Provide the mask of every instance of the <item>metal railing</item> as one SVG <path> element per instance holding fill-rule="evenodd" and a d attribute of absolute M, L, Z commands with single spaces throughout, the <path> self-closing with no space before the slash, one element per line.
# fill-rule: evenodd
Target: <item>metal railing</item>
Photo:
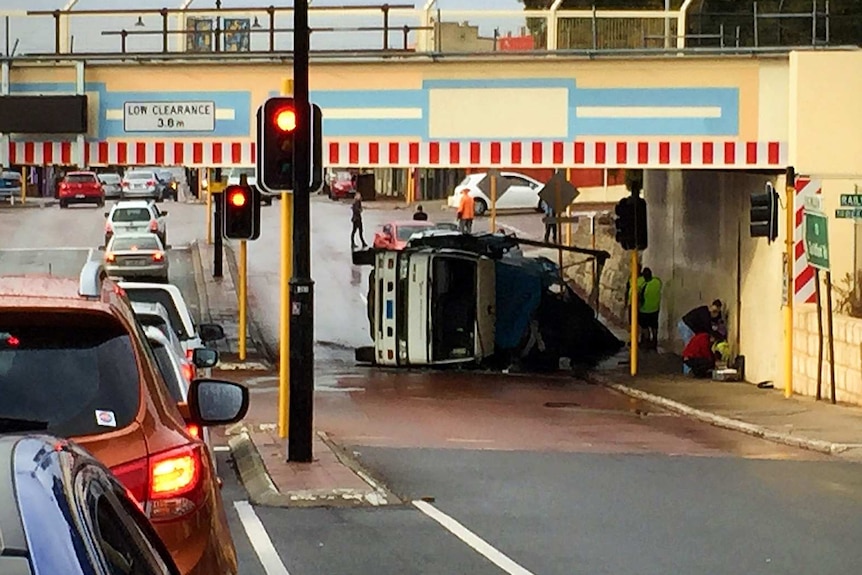
<path fill-rule="evenodd" d="M 822 46 L 830 43 L 830 13 L 828 0 L 813 0 L 811 14 L 765 13 L 753 2 L 752 12 L 721 15 L 691 12 L 687 1 L 680 11 L 644 10 L 561 10 L 561 0 L 556 1 L 546 10 L 442 10 L 436 7 L 436 0 L 428 0 L 424 6 L 388 3 L 350 6 L 310 6 L 313 54 L 342 54 L 349 57 L 426 54 L 437 57 L 486 53 L 498 55 L 590 54 L 652 50 L 668 54 L 688 53 L 690 48 L 735 49 L 778 45 L 765 39 L 775 37 L 780 41 L 787 24 L 777 25 L 777 33 L 767 23 L 794 22 L 794 32 L 805 18 L 811 22 L 811 45 Z M 215 8 L 189 8 L 189 0 L 177 8 L 76 10 L 72 0 L 70 9 L 0 12 L 0 17 L 6 16 L 6 59 L 14 57 L 20 41 L 19 56 L 38 57 L 76 56 L 107 57 L 150 54 L 164 58 L 184 56 L 201 57 L 229 57 L 238 52 L 258 57 L 282 57 L 292 51 L 292 7 L 222 7 L 221 0 L 215 0 Z M 17 38 L 10 54 L 10 35 L 27 23 L 28 30 L 40 30 Z"/>

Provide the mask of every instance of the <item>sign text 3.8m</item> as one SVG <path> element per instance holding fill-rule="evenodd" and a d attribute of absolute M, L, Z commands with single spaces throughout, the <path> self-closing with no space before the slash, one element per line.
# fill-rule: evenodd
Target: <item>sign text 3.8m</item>
<path fill-rule="evenodd" d="M 214 102 L 206 101 L 197 101 L 175 102 L 167 101 L 163 102 L 124 102 L 124 132 L 210 132 L 215 131 L 216 111 Z"/>

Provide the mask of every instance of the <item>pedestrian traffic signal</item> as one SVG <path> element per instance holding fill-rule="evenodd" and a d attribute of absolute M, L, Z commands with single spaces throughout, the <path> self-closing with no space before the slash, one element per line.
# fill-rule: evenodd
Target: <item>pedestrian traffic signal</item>
<path fill-rule="evenodd" d="M 648 245 L 647 220 L 646 202 L 643 198 L 627 196 L 619 201 L 615 208 L 616 217 L 615 222 L 616 231 L 615 236 L 616 241 L 626 250 L 645 250 Z"/>
<path fill-rule="evenodd" d="M 259 238 L 260 218 L 260 200 L 259 193 L 253 187 L 237 185 L 233 185 L 226 188 L 223 195 L 224 201 L 223 220 L 223 234 L 226 239 L 253 240 Z"/>
<path fill-rule="evenodd" d="M 766 237 L 769 243 L 776 240 L 778 235 L 779 203 L 779 198 L 778 194 L 774 189 L 771 184 L 767 184 L 765 192 L 759 193 L 752 193 L 750 196 L 750 236 L 754 238 L 759 237 Z"/>
<path fill-rule="evenodd" d="M 289 191 L 294 188 L 294 151 L 297 128 L 297 116 L 294 98 L 287 97 L 274 97 L 268 99 L 259 111 L 258 144 L 258 183 L 267 191 L 274 193 Z"/>

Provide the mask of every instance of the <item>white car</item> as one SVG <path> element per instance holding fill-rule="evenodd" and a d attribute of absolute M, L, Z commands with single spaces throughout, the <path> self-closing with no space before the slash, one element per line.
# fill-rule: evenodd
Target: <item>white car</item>
<path fill-rule="evenodd" d="M 194 365 L 191 360 L 186 356 L 186 352 L 171 322 L 170 316 L 164 306 L 158 303 L 136 302 L 131 302 L 134 315 L 139 323 L 145 327 L 153 327 L 161 331 L 167 339 L 170 346 L 179 356 L 183 358 L 182 369 L 183 374 L 190 381 L 196 377 L 196 370 Z"/>
<path fill-rule="evenodd" d="M 129 234 L 115 235 L 111 238 L 106 247 L 104 256 L 105 268 L 110 277 L 129 279 L 135 278 L 144 280 L 159 281 L 167 283 L 169 276 L 169 262 L 165 249 L 158 236 L 154 234 L 144 233 L 135 235 Z"/>
<path fill-rule="evenodd" d="M 104 214 L 106 218 L 105 231 L 105 246 L 114 235 L 136 235 L 149 232 L 158 235 L 163 245 L 167 248 L 167 226 L 166 221 L 167 211 L 161 211 L 153 201 L 137 200 L 135 201 L 121 201 L 114 204 L 110 211 Z"/>
<path fill-rule="evenodd" d="M 248 187 L 256 188 L 256 170 L 253 168 L 231 168 L 228 175 L 227 185 L 239 185 L 241 181 L 241 176 L 246 175 Z M 262 193 L 261 196 L 261 203 L 271 206 L 273 197 Z"/>
<path fill-rule="evenodd" d="M 500 176 L 509 181 L 510 187 L 502 194 L 497 197 L 496 207 L 498 210 L 533 209 L 541 211 L 541 207 L 539 195 L 545 185 L 526 175 L 514 172 L 501 172 Z M 492 201 L 479 187 L 480 182 L 487 177 L 487 173 L 475 173 L 467 176 L 455 189 L 453 194 L 448 199 L 448 206 L 457 210 L 461 198 L 462 190 L 467 189 L 474 200 L 474 210 L 477 217 L 485 214 L 490 207 Z"/>
<path fill-rule="evenodd" d="M 160 199 L 160 189 L 159 180 L 155 171 L 151 170 L 129 170 L 125 174 L 121 182 L 121 197 L 125 199 L 128 198 L 140 198 L 156 200 Z"/>
<path fill-rule="evenodd" d="M 139 302 L 160 303 L 167 311 L 172 325 L 186 353 L 186 357 L 191 359 L 195 349 L 203 347 L 208 343 L 223 339 L 225 335 L 222 326 L 215 324 L 202 324 L 195 326 L 191 313 L 179 288 L 172 284 L 167 284 L 136 282 L 120 282 L 119 286 L 125 291 L 128 298 L 131 302 Z"/>

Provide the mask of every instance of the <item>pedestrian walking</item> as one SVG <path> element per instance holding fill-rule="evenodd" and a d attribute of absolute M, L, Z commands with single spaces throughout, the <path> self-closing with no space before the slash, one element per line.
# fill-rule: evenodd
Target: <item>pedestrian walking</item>
<path fill-rule="evenodd" d="M 643 269 L 643 285 L 640 289 L 639 302 L 639 323 L 642 329 L 644 349 L 648 349 L 657 350 L 657 339 L 658 323 L 661 303 L 662 285 L 662 281 L 657 277 L 653 276 L 651 269 L 647 267 Z"/>
<path fill-rule="evenodd" d="M 358 232 L 362 245 L 363 249 L 367 248 L 367 244 L 364 238 L 362 214 L 363 210 L 361 193 L 357 192 L 354 196 L 354 200 L 351 209 L 351 220 L 352 224 L 351 241 L 353 249 L 357 248 L 355 239 Z"/>
<path fill-rule="evenodd" d="M 457 214 L 457 218 L 459 223 L 459 232 L 468 234 L 472 233 L 472 226 L 474 218 L 474 200 L 470 195 L 467 189 L 463 189 Z"/>
<path fill-rule="evenodd" d="M 555 211 L 551 205 L 544 201 L 541 202 L 544 215 L 545 223 L 544 242 L 548 243 L 550 238 L 553 237 L 550 241 L 553 243 L 557 243 L 557 223 L 552 220 L 556 216 Z"/>
<path fill-rule="evenodd" d="M 412 219 L 416 221 L 428 221 L 428 215 L 423 209 L 421 204 L 417 206 Z"/>

